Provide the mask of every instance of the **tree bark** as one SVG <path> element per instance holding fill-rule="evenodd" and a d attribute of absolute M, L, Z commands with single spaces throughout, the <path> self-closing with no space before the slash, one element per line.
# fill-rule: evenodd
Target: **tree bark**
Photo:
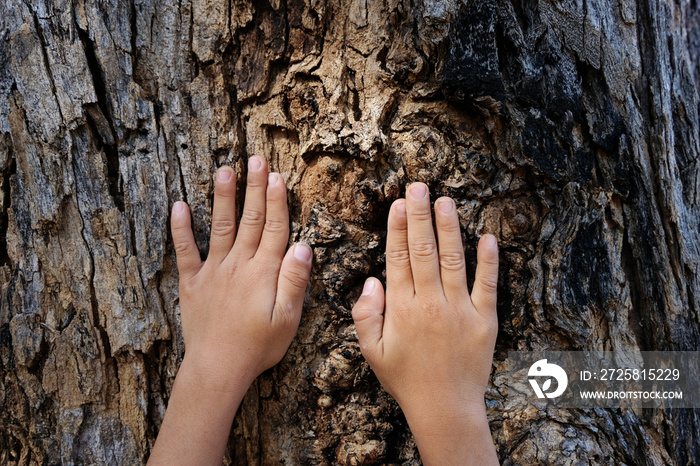
<path fill-rule="evenodd" d="M 500 241 L 499 336 L 487 403 L 492 433 L 503 464 L 695 464 L 700 461 L 700 418 L 697 410 L 509 410 L 500 389 L 507 351 L 519 349 L 698 350 L 700 341 L 700 181 L 699 156 L 700 12 L 696 1 L 641 0 L 511 1 L 364 0 L 170 1 L 118 0 L 4 0 L 0 20 L 0 464 L 135 464 L 145 461 L 154 442 L 183 351 L 179 321 L 176 262 L 169 230 L 169 210 L 175 200 L 186 200 L 192 208 L 195 237 L 206 255 L 215 168 L 230 163 L 242 176 L 248 155 L 260 154 L 287 180 L 293 241 L 305 240 L 315 248 L 315 262 L 300 329 L 284 360 L 253 383 L 235 420 L 225 462 L 232 464 L 420 464 L 418 454 L 398 405 L 383 391 L 360 354 L 350 312 L 367 275 L 382 276 L 387 209 L 411 181 L 427 182 L 434 196 L 452 195 L 459 208 L 470 271 L 474 271 L 476 238 L 493 232 Z"/>

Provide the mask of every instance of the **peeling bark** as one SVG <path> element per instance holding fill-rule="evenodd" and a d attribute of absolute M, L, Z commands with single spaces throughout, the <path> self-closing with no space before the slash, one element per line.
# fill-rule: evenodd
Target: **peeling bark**
<path fill-rule="evenodd" d="M 655 0 L 508 1 L 362 0 L 177 1 L 5 0 L 0 21 L 0 464 L 134 464 L 145 461 L 156 437 L 183 349 L 179 318 L 175 257 L 168 225 L 169 208 L 180 198 L 191 204 L 196 240 L 206 255 L 214 170 L 227 163 L 243 174 L 248 155 L 263 155 L 285 178 L 289 191 L 293 241 L 304 239 L 315 248 L 315 262 L 300 331 L 283 361 L 254 382 L 234 422 L 226 464 L 420 464 L 418 454 L 399 407 L 381 388 L 360 353 L 349 311 L 367 274 L 382 275 L 387 209 L 411 181 L 425 181 L 434 194 L 456 198 L 470 267 L 474 271 L 476 238 L 484 232 L 496 234 L 502 247 L 499 292 L 500 332 L 487 404 L 492 432 L 503 464 L 696 464 L 700 459 L 700 420 L 696 410 L 512 410 L 501 393 L 507 351 L 517 349 L 698 350 L 700 339 L 700 171 L 699 166 L 700 11 L 696 3 Z"/>

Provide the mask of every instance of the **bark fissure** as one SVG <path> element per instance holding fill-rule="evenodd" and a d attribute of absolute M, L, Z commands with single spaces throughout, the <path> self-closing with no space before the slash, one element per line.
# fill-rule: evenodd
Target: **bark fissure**
<path fill-rule="evenodd" d="M 26 4 L 27 10 L 31 12 L 32 17 L 35 29 L 41 45 L 41 52 L 44 64 L 44 67 L 48 75 L 50 82 L 52 96 L 55 100 L 56 106 L 60 116 L 61 121 L 65 122 L 61 107 L 56 97 L 56 83 L 53 74 L 53 69 L 50 63 L 48 55 L 46 50 L 47 46 L 46 38 L 44 36 L 36 11 L 33 9 L 31 4 Z"/>
<path fill-rule="evenodd" d="M 111 357 L 112 353 L 107 332 L 100 319 L 100 314 L 94 285 L 95 275 L 95 267 L 93 254 L 89 254 L 90 263 L 88 280 L 90 293 L 89 298 L 92 322 L 97 331 L 104 349 L 106 358 Z M 80 213 L 80 229 L 81 239 L 88 250 L 90 242 L 86 236 L 84 228 L 85 220 L 82 213 Z M 75 178 L 77 178 L 75 171 L 75 166 L 76 162 L 73 158 L 72 163 Z M 75 200 L 78 205 L 78 210 L 81 211 L 79 201 Z"/>
<path fill-rule="evenodd" d="M 9 219 L 9 214 L 11 195 L 11 177 L 16 175 L 16 163 L 11 151 L 7 151 L 10 163 L 5 169 L 0 172 L 0 261 L 0 267 L 7 266 L 12 267 L 12 262 L 8 253 L 7 238 Z"/>

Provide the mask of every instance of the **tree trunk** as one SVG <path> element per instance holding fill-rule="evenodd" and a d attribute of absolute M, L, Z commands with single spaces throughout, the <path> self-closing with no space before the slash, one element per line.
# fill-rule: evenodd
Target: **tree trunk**
<path fill-rule="evenodd" d="M 292 241 L 305 240 L 315 248 L 315 262 L 300 329 L 284 361 L 255 381 L 236 416 L 225 461 L 234 464 L 419 464 L 419 456 L 399 407 L 382 389 L 360 354 L 350 311 L 368 274 L 382 276 L 387 209 L 410 181 L 426 181 L 434 196 L 452 195 L 460 212 L 470 270 L 474 271 L 476 238 L 484 232 L 494 233 L 500 241 L 499 332 L 491 389 L 486 393 L 491 429 L 503 464 L 697 464 L 700 460 L 700 418 L 697 410 L 506 410 L 499 386 L 507 351 L 517 349 L 698 350 L 700 341 L 700 194 L 699 143 L 700 11 L 696 1 L 402 0 L 147 1 L 143 0 L 5 0 L 0 19 L 0 464 L 136 464 L 147 459 L 162 420 L 183 349 L 179 320 L 176 264 L 169 228 L 169 209 L 176 200 L 185 199 L 192 208 L 196 240 L 206 254 L 215 168 L 230 163 L 242 175 L 248 155 L 261 154 L 283 175 L 289 189 Z"/>

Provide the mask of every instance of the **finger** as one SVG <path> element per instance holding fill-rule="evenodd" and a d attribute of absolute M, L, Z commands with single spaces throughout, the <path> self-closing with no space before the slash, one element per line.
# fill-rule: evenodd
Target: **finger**
<path fill-rule="evenodd" d="M 209 256 L 220 263 L 227 256 L 233 245 L 233 240 L 236 235 L 236 175 L 231 167 L 221 167 L 216 173 L 216 180 L 214 186 L 214 207 L 211 216 L 211 238 L 209 241 Z"/>
<path fill-rule="evenodd" d="M 247 185 L 246 190 L 244 207 L 235 246 L 238 253 L 246 257 L 253 257 L 259 245 L 263 228 L 265 221 L 266 210 L 267 168 L 267 162 L 261 157 L 257 156 L 249 157 L 248 164 Z"/>
<path fill-rule="evenodd" d="M 497 306 L 498 258 L 498 247 L 496 238 L 492 235 L 485 235 L 480 239 L 477 251 L 477 266 L 475 276 L 475 282 L 472 290 L 471 299 L 473 304 L 477 311 L 486 316 L 490 316 L 495 315 Z"/>
<path fill-rule="evenodd" d="M 300 319 L 305 293 L 309 280 L 312 262 L 312 249 L 304 243 L 297 243 L 291 247 L 283 259 L 278 280 L 276 302 L 272 317 L 274 321 L 281 322 L 285 325 L 298 325 Z"/>
<path fill-rule="evenodd" d="M 448 197 L 442 197 L 435 202 L 436 221 L 441 279 L 444 293 L 448 300 L 455 302 L 468 299 L 468 290 L 466 276 L 466 267 L 458 214 L 453 200 Z"/>
<path fill-rule="evenodd" d="M 416 294 L 432 295 L 438 293 L 442 295 L 442 286 L 440 282 L 438 252 L 434 234 L 428 188 L 424 183 L 413 183 L 408 189 L 406 204 L 408 228 L 407 232 L 410 258 L 414 287 Z"/>
<path fill-rule="evenodd" d="M 208 257 L 220 262 L 228 255 L 234 242 L 236 226 L 235 218 L 236 214 L 235 198 L 236 186 L 236 177 L 235 173 L 231 167 L 225 166 L 219 169 L 216 174 L 213 211 L 212 216 L 210 244 L 210 248 Z"/>
<path fill-rule="evenodd" d="M 394 202 L 391 207 L 388 218 L 386 253 L 387 293 L 399 292 L 403 294 L 414 295 L 413 282 L 409 253 L 407 229 L 406 203 L 405 199 L 399 199 Z"/>
<path fill-rule="evenodd" d="M 261 242 L 256 255 L 261 254 L 270 260 L 276 260 L 278 264 L 282 260 L 289 238 L 289 213 L 287 205 L 287 200 L 286 187 L 284 181 L 279 173 L 270 173 L 268 177 L 267 189 L 266 216 Z"/>
<path fill-rule="evenodd" d="M 362 353 L 367 361 L 371 364 L 377 358 L 381 358 L 383 354 L 382 338 L 384 321 L 384 291 L 381 284 L 377 278 L 369 278 L 365 283 L 362 294 L 356 303 L 352 310 L 352 315 L 355 325 Z"/>
<path fill-rule="evenodd" d="M 179 201 L 173 205 L 171 220 L 171 230 L 176 254 L 178 271 L 181 277 L 188 278 L 193 276 L 200 270 L 202 263 L 199 252 L 194 239 L 191 227 L 191 221 L 189 209 L 186 203 Z"/>

